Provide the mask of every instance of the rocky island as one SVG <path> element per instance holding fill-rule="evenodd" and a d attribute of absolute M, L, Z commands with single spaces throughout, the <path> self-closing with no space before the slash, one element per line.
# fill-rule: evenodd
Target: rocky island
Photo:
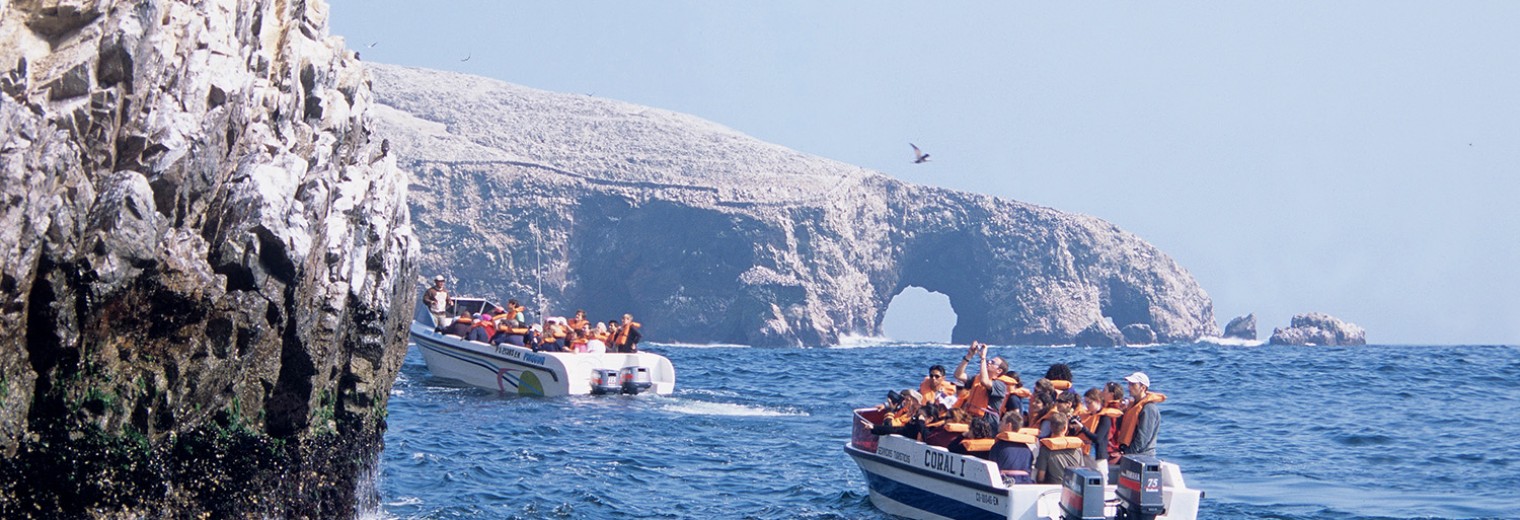
<path fill-rule="evenodd" d="M 1269 339 L 1269 344 L 1278 345 L 1312 345 L 1323 346 L 1366 345 L 1365 332 L 1360 326 L 1323 313 L 1307 313 L 1293 316 L 1287 329 L 1276 328 Z"/>
<path fill-rule="evenodd" d="M 354 516 L 356 502 L 375 499 L 357 488 L 381 449 L 389 392 L 406 350 L 405 329 L 414 297 L 416 252 L 405 197 L 405 177 L 373 138 L 365 115 L 373 106 L 364 67 L 327 30 L 325 3 L 249 0 L 217 2 L 20 0 L 0 5 L 0 277 L 0 517 L 340 518 Z"/>
<path fill-rule="evenodd" d="M 1017 201 L 901 182 L 880 173 L 783 148 L 692 116 L 585 95 L 547 92 L 464 74 L 372 64 L 378 132 L 389 140 L 400 164 L 413 175 L 409 198 L 421 247 L 423 272 L 448 274 L 464 292 L 526 301 L 530 309 L 565 315 L 580 307 L 597 317 L 631 312 L 648 325 L 647 337 L 667 341 L 807 346 L 833 345 L 845 334 L 876 335 L 890 299 L 911 285 L 947 295 L 957 317 L 951 340 L 1017 344 L 1070 344 L 1082 330 L 1100 322 L 1141 342 L 1179 342 L 1217 334 L 1210 298 L 1191 275 L 1158 248 L 1104 220 Z"/>

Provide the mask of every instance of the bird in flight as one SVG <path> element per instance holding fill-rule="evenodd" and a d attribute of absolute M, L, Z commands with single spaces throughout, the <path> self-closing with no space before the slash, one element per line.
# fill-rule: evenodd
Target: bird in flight
<path fill-rule="evenodd" d="M 930 155 L 921 151 L 921 149 L 912 143 L 909 144 L 913 148 L 914 156 L 914 162 L 915 164 L 927 162 L 929 159 Z"/>
<path fill-rule="evenodd" d="M 467 56 L 459 61 L 464 62 L 466 62 L 470 60 L 471 59 L 471 55 L 467 55 Z"/>
<path fill-rule="evenodd" d="M 377 46 L 378 44 L 377 40 L 376 42 L 372 42 L 367 45 L 367 48 L 373 48 Z"/>

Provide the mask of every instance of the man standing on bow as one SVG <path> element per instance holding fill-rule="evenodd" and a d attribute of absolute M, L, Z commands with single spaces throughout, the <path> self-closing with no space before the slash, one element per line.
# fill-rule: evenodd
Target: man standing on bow
<path fill-rule="evenodd" d="M 424 295 L 424 301 L 433 320 L 435 328 L 442 328 L 449 324 L 448 308 L 453 304 L 453 299 L 444 287 L 445 279 L 443 275 L 437 275 L 434 279 L 434 286 L 429 288 Z"/>

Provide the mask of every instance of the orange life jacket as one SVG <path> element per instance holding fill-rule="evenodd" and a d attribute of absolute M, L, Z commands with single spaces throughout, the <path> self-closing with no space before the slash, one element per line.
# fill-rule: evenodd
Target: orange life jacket
<path fill-rule="evenodd" d="M 962 441 L 962 446 L 965 448 L 967 452 L 985 452 L 990 450 L 995 442 L 995 439 L 967 439 Z"/>
<path fill-rule="evenodd" d="M 1035 434 L 1022 431 L 1028 429 L 1022 429 L 1019 431 L 1008 431 L 1000 432 L 994 439 L 1024 444 L 1032 444 L 1037 442 Z"/>
<path fill-rule="evenodd" d="M 956 395 L 956 390 L 955 385 L 941 378 L 938 390 L 936 390 L 931 379 L 926 376 L 920 385 L 919 392 L 927 402 L 936 401 L 939 396 L 952 396 Z"/>
<path fill-rule="evenodd" d="M 613 343 L 614 346 L 622 346 L 626 341 L 630 333 L 633 328 L 640 328 L 641 324 L 637 322 L 631 322 L 621 326 L 618 330 Z"/>
<path fill-rule="evenodd" d="M 967 433 L 969 430 L 969 424 L 965 423 L 959 423 L 947 422 L 943 424 L 943 430 L 954 433 Z"/>
<path fill-rule="evenodd" d="M 1087 430 L 1095 435 L 1100 421 L 1102 417 L 1109 417 L 1111 420 L 1122 416 L 1123 412 L 1117 409 L 1105 407 L 1094 413 L 1089 414 L 1081 418 L 1081 422 Z M 1085 437 L 1082 437 L 1084 441 L 1083 453 L 1090 453 L 1089 447 L 1091 443 L 1086 442 Z M 1107 442 L 1107 439 L 1099 439 L 1099 442 Z"/>
<path fill-rule="evenodd" d="M 1031 398 L 1033 394 L 1031 390 L 1026 388 L 1020 387 L 1014 388 L 1010 387 L 1009 391 L 1009 395 L 1014 396 L 1025 399 Z"/>
<path fill-rule="evenodd" d="M 1124 412 L 1118 441 L 1120 445 L 1129 445 L 1133 440 L 1134 432 L 1137 426 L 1138 420 L 1144 406 L 1164 402 L 1166 398 L 1163 394 L 1152 392 L 1148 392 L 1145 397 L 1133 404 Z"/>
<path fill-rule="evenodd" d="M 1064 436 L 1062 437 L 1051 437 L 1040 440 L 1040 444 L 1047 449 L 1059 451 L 1060 450 L 1075 449 L 1083 447 L 1081 438 L 1075 437 Z"/>
<path fill-rule="evenodd" d="M 589 324 L 588 320 L 576 318 L 572 318 L 567 323 L 568 327 L 573 330 L 581 330 Z"/>
<path fill-rule="evenodd" d="M 957 402 L 957 407 L 964 409 L 974 417 L 980 417 L 986 413 L 990 391 L 982 385 L 979 377 L 974 379 L 968 395 L 962 400 Z M 1013 378 L 1004 375 L 994 379 L 992 384 L 1002 384 L 1006 387 L 1017 382 Z"/>

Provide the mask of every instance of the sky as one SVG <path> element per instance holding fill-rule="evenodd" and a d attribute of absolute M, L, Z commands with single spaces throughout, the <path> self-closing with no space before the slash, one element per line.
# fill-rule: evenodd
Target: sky
<path fill-rule="evenodd" d="M 1189 271 L 1211 296 L 1219 325 L 1254 312 L 1261 340 L 1300 312 L 1324 312 L 1357 324 L 1378 344 L 1520 344 L 1520 29 L 1520 2 L 1304 1 L 1086 4 L 1050 3 L 766 0 L 762 2 L 458 1 L 330 0 L 330 30 L 369 61 L 464 72 L 546 90 L 588 94 L 692 114 L 772 143 L 875 170 L 905 182 L 982 193 L 1100 217 L 1156 245 Z M 947 341 L 954 317 L 944 296 L 912 288 L 895 298 L 883 324 L 887 335 L 900 340 Z M 913 165 L 910 141 L 932 155 L 930 162 Z"/>

